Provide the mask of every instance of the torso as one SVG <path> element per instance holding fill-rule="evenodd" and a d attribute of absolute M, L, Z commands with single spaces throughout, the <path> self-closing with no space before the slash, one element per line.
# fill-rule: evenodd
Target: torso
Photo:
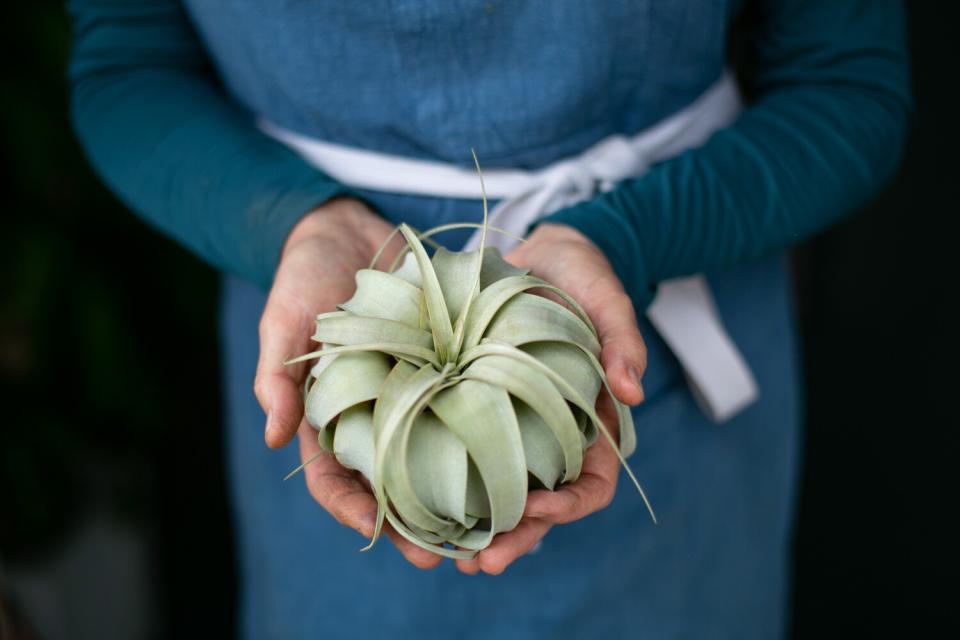
<path fill-rule="evenodd" d="M 291 3 L 256 0 L 216 3 L 184 1 L 228 91 L 252 112 L 289 129 L 329 141 L 396 154 L 467 163 L 471 146 L 476 148 L 488 166 L 536 167 L 579 151 L 609 134 L 637 132 L 688 104 L 718 77 L 724 65 L 726 27 L 731 7 L 724 0 L 656 0 L 602 3 L 539 1 L 376 0 L 346 3 L 332 0 Z"/>

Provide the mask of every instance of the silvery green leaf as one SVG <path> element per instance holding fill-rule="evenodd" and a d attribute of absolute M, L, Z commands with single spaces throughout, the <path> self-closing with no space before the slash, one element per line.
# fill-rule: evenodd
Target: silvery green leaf
<path fill-rule="evenodd" d="M 571 387 L 563 377 L 525 352 L 506 344 L 494 342 L 484 342 L 463 355 L 462 364 L 466 365 L 477 359 L 493 355 L 501 355 L 513 358 L 539 370 L 551 378 L 562 394 L 587 414 L 610 445 L 647 507 L 652 519 L 656 524 L 656 517 L 645 493 L 621 451 L 625 444 L 618 445 L 609 430 L 596 413 L 592 402 L 585 399 L 579 391 Z M 632 432 L 634 428 L 628 409 L 624 420 L 622 404 L 613 399 L 618 408 L 618 418 L 622 418 L 619 426 L 621 431 Z M 591 356 L 593 365 L 602 373 L 600 362 Z M 608 387 L 608 393 L 613 397 Z M 635 441 L 635 433 L 632 439 Z"/>
<path fill-rule="evenodd" d="M 375 399 L 379 393 L 383 382 L 390 371 L 390 362 L 388 356 L 375 352 L 342 353 L 330 362 L 319 374 L 307 395 L 305 411 L 308 422 L 321 433 L 320 442 L 325 449 L 332 450 L 332 435 L 324 431 L 331 420 L 346 409 L 360 403 Z"/>
<path fill-rule="evenodd" d="M 433 512 L 466 525 L 465 502 L 466 498 L 468 469 L 466 447 L 439 419 L 427 411 L 416 418 L 410 436 L 407 463 L 415 491 L 425 505 Z"/>
<path fill-rule="evenodd" d="M 305 354 L 289 360 L 283 364 L 287 365 L 319 358 L 322 365 L 324 359 L 338 354 L 364 351 L 386 353 L 396 358 L 402 359 L 418 367 L 428 362 L 439 368 L 439 363 L 434 352 L 429 349 L 415 345 L 395 343 L 364 343 L 352 345 L 328 346 L 317 351 Z"/>
<path fill-rule="evenodd" d="M 357 288 L 352 298 L 338 307 L 355 316 L 362 316 L 396 321 L 421 329 L 420 320 L 421 301 L 424 293 L 418 288 L 394 275 L 371 269 L 364 269 L 357 272 L 356 277 Z"/>
<path fill-rule="evenodd" d="M 564 300 L 573 314 L 583 322 L 589 332 L 596 336 L 596 332 L 585 311 L 563 291 L 536 277 L 527 275 L 506 276 L 492 283 L 481 291 L 473 303 L 473 311 L 466 321 L 465 335 L 462 349 L 467 350 L 477 345 L 484 336 L 491 321 L 508 302 L 520 294 L 531 289 L 538 289 L 551 292 Z"/>
<path fill-rule="evenodd" d="M 379 395 L 374 405 L 373 416 L 373 429 L 375 442 L 377 442 L 382 431 L 385 418 L 394 411 L 397 404 L 403 400 L 403 395 L 406 388 L 406 383 L 413 374 L 420 368 L 403 361 L 397 361 L 383 382 Z"/>
<path fill-rule="evenodd" d="M 393 446 L 395 437 L 409 427 L 422 403 L 443 380 L 443 376 L 430 365 L 426 365 L 407 377 L 403 379 L 403 369 L 399 362 L 383 385 L 383 390 L 378 405 L 386 399 L 385 405 L 375 407 L 374 418 L 375 455 L 372 487 L 382 513 L 378 519 L 371 545 L 375 542 L 381 530 L 383 514 L 389 513 L 389 503 L 385 486 L 385 473 L 388 456 L 396 452 Z M 402 447 L 405 442 L 402 438 L 398 444 Z"/>
<path fill-rule="evenodd" d="M 430 401 L 429 407 L 465 445 L 480 474 L 490 502 L 490 531 L 472 529 L 455 542 L 460 546 L 469 549 L 480 549 L 486 547 L 496 533 L 513 529 L 521 518 L 526 500 L 527 486 L 527 473 L 519 429 L 509 396 L 503 389 L 476 380 L 463 380 L 458 384 L 437 393 Z"/>
<path fill-rule="evenodd" d="M 420 398 L 406 414 L 399 429 L 388 443 L 384 443 L 395 452 L 386 458 L 383 470 L 386 493 L 395 513 L 412 528 L 431 532 L 445 539 L 451 539 L 463 534 L 465 527 L 444 514 L 436 505 L 423 499 L 424 493 L 417 491 L 417 487 L 429 486 L 429 477 L 418 482 L 416 476 L 434 471 L 455 471 L 456 460 L 445 466 L 446 461 L 438 460 L 434 468 L 423 469 L 412 464 L 411 447 L 415 425 L 431 395 L 438 387 L 434 387 Z M 456 451 L 455 445 L 450 439 L 429 441 L 433 438 L 443 438 L 444 433 L 432 432 L 427 435 L 428 442 L 420 441 L 421 447 L 430 448 L 432 444 L 440 446 L 431 453 L 439 453 L 450 446 Z M 465 487 L 459 487 L 448 497 L 463 504 Z M 407 380 L 407 386 L 417 386 L 419 377 L 415 374 Z M 466 455 L 464 450 L 463 461 L 463 483 L 466 483 Z M 453 504 L 453 508 L 463 522 L 462 509 Z M 450 480 L 458 485 L 455 475 Z"/>
<path fill-rule="evenodd" d="M 453 336 L 453 328 L 450 317 L 437 276 L 432 264 L 416 234 L 406 225 L 401 225 L 400 231 L 406 239 L 419 267 L 423 290 L 432 333 L 433 347 L 441 363 L 447 362 Z"/>
<path fill-rule="evenodd" d="M 465 368 L 461 374 L 463 378 L 480 380 L 502 388 L 534 410 L 540 417 L 562 452 L 563 481 L 571 481 L 580 475 L 583 453 L 579 431 L 574 417 L 566 401 L 551 380 L 540 371 L 514 359 L 500 355 L 490 355 L 478 358 Z"/>
<path fill-rule="evenodd" d="M 481 519 L 488 519 L 490 516 L 490 502 L 481 476 L 474 462 L 468 456 L 468 474 L 465 510 L 468 515 Z"/>
<path fill-rule="evenodd" d="M 535 342 L 522 345 L 520 349 L 528 353 L 563 377 L 573 388 L 578 390 L 584 397 L 589 399 L 597 397 L 602 387 L 602 379 L 591 364 L 587 355 L 577 346 L 562 342 Z"/>
<path fill-rule="evenodd" d="M 596 356 L 600 354 L 600 345 L 595 335 L 583 321 L 566 308 L 557 303 L 540 296 L 525 293 L 521 293 L 514 296 L 501 307 L 488 326 L 484 334 L 484 338 L 515 346 L 535 342 L 550 341 L 565 342 L 579 346 Z"/>
<path fill-rule="evenodd" d="M 598 432 L 594 424 L 584 412 L 577 407 L 572 407 L 576 417 L 579 431 L 581 432 L 584 449 L 594 444 L 598 435 Z"/>
<path fill-rule="evenodd" d="M 430 333 L 404 323 L 386 319 L 357 316 L 344 312 L 332 312 L 317 316 L 315 333 L 313 339 L 318 342 L 345 345 L 352 345 L 368 343 L 392 343 L 412 345 L 428 349 L 432 348 L 433 340 Z"/>
<path fill-rule="evenodd" d="M 507 262 L 503 257 L 498 248 L 494 247 L 488 247 L 484 249 L 482 266 L 480 276 L 480 286 L 481 290 L 486 288 L 494 282 L 510 277 L 521 276 L 528 274 L 530 270 L 517 267 Z"/>
<path fill-rule="evenodd" d="M 370 403 L 362 403 L 346 409 L 340 416 L 337 421 L 334 433 L 333 450 L 338 461 L 345 467 L 357 470 L 370 480 L 373 474 L 374 448 L 372 425 L 372 408 Z"/>
<path fill-rule="evenodd" d="M 420 269 L 417 263 L 416 257 L 408 251 L 404 256 L 402 261 L 400 267 L 393 271 L 392 274 L 401 279 L 418 288 L 421 288 L 422 284 Z"/>
<path fill-rule="evenodd" d="M 433 545 L 439 546 L 446 543 L 446 538 L 424 529 L 420 528 L 415 525 L 405 522 L 412 533 L 413 533 L 424 541 Z M 457 529 L 453 530 L 454 535 L 461 535 L 466 528 L 460 525 L 457 525 Z"/>
<path fill-rule="evenodd" d="M 459 316 L 471 294 L 476 288 L 476 280 L 477 252 L 451 252 L 440 246 L 432 256 L 432 262 L 450 317 L 455 321 Z"/>
<path fill-rule="evenodd" d="M 387 510 L 384 515 L 396 532 L 414 545 L 441 556 L 453 559 L 472 559 L 476 554 L 476 550 L 452 549 L 436 544 L 432 544 L 412 530 L 398 517 L 392 511 Z M 369 549 L 373 542 L 364 549 Z"/>
<path fill-rule="evenodd" d="M 513 403 L 519 427 L 527 468 L 546 488 L 552 490 L 563 477 L 565 467 L 564 452 L 550 428 L 537 412 L 524 402 L 515 399 Z M 578 430 L 575 435 L 577 448 L 581 447 L 581 434 Z"/>

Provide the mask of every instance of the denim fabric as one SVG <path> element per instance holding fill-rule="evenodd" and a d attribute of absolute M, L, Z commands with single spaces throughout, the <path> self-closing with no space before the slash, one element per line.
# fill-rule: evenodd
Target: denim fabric
<path fill-rule="evenodd" d="M 186 5 L 226 86 L 243 106 L 285 128 L 325 140 L 396 154 L 470 164 L 470 147 L 474 147 L 487 166 L 538 166 L 581 150 L 612 133 L 636 132 L 686 105 L 718 77 L 723 66 L 728 2 L 717 0 L 636 0 L 598 3 L 574 1 L 394 0 L 279 2 L 275 0 L 234 0 L 230 2 L 186 1 Z"/>
<path fill-rule="evenodd" d="M 371 553 L 358 553 L 365 541 L 338 524 L 311 499 L 301 479 L 280 481 L 299 461 L 295 445 L 279 453 L 266 451 L 262 437 L 264 418 L 251 391 L 257 355 L 257 323 L 266 297 L 255 287 L 235 278 L 226 279 L 222 321 L 227 396 L 229 477 L 239 540 L 243 637 L 248 639 L 328 637 L 442 637 L 523 639 L 607 637 L 768 639 L 784 635 L 789 589 L 789 543 L 800 435 L 799 399 L 789 285 L 781 257 L 710 278 L 725 323 L 762 384 L 761 400 L 730 423 L 716 426 L 703 416 L 680 377 L 676 363 L 644 322 L 644 333 L 652 347 L 646 384 L 649 400 L 635 412 L 639 447 L 630 462 L 654 503 L 661 524 L 652 525 L 641 501 L 623 475 L 615 502 L 606 510 L 573 524 L 553 528 L 537 553 L 524 557 L 499 577 L 460 575 L 449 561 L 430 573 L 414 569 L 383 539 Z M 365 193 L 377 207 L 420 227 L 463 219 L 464 202 Z M 444 240 L 454 249 L 466 239 L 453 233 Z"/>
<path fill-rule="evenodd" d="M 646 403 L 635 412 L 639 448 L 630 461 L 656 507 L 661 524 L 652 526 L 640 499 L 625 481 L 610 508 L 579 522 L 552 530 L 537 553 L 524 557 L 499 578 L 461 576 L 449 562 L 428 573 L 408 565 L 385 539 L 370 554 L 357 553 L 365 541 L 339 525 L 313 502 L 300 479 L 282 483 L 283 475 L 299 463 L 296 447 L 272 454 L 262 445 L 263 416 L 251 392 L 258 348 L 257 324 L 265 299 L 259 289 L 236 278 L 225 279 L 222 323 L 227 397 L 229 474 L 241 567 L 243 638 L 439 637 L 524 639 L 568 637 L 713 638 L 773 638 L 784 634 L 789 578 L 789 541 L 800 433 L 799 397 L 788 279 L 780 256 L 710 277 L 721 315 L 761 383 L 761 401 L 722 427 L 707 421 L 687 390 L 676 362 L 646 322 L 641 323 L 650 348 Z M 188 9 L 229 91 L 248 109 L 286 128 L 326 140 L 415 157 L 466 163 L 473 145 L 488 166 L 536 167 L 577 151 L 614 132 L 634 133 L 684 106 L 717 78 L 723 65 L 728 4 L 703 0 L 612 2 L 477 2 L 437 0 L 272 2 L 249 0 L 221 3 L 187 0 Z M 422 228 L 479 217 L 476 203 L 362 192 L 386 217 Z M 461 245 L 467 232 L 443 238 L 452 249 Z"/>

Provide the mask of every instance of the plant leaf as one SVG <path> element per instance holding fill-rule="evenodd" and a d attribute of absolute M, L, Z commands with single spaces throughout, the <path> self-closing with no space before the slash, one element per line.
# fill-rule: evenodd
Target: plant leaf
<path fill-rule="evenodd" d="M 603 385 L 601 377 L 592 366 L 588 357 L 580 347 L 564 342 L 536 342 L 522 345 L 520 349 L 528 353 L 560 375 L 575 389 L 588 399 L 596 399 Z"/>
<path fill-rule="evenodd" d="M 331 420 L 346 409 L 360 403 L 375 399 L 378 395 L 383 382 L 391 370 L 389 358 L 381 353 L 364 351 L 351 353 L 342 353 L 335 358 L 320 372 L 306 397 L 305 412 L 308 422 L 320 432 L 320 445 L 328 451 L 333 449 L 333 436 L 326 428 Z"/>
<path fill-rule="evenodd" d="M 540 415 L 527 404 L 515 399 L 513 403 L 519 427 L 527 467 L 528 471 L 548 489 L 553 490 L 556 484 L 563 478 L 565 466 L 564 452 L 550 428 Z M 581 435 L 578 430 L 575 435 L 577 448 L 582 449 Z"/>
<path fill-rule="evenodd" d="M 523 276 L 529 273 L 529 269 L 525 269 L 514 266 L 506 261 L 497 247 L 486 247 L 483 253 L 483 261 L 480 276 L 480 285 L 481 291 L 495 282 L 510 277 Z"/>
<path fill-rule="evenodd" d="M 428 349 L 433 348 L 433 339 L 429 333 L 413 326 L 388 319 L 357 316 L 341 311 L 318 315 L 316 322 L 316 331 L 313 337 L 315 341 L 323 343 L 334 343 L 342 345 L 352 345 L 368 343 L 394 343 L 412 345 Z"/>
<path fill-rule="evenodd" d="M 655 524 L 657 518 L 645 493 L 621 451 L 622 445 L 618 446 L 609 430 L 596 413 L 592 403 L 583 398 L 579 391 L 571 387 L 563 377 L 525 352 L 506 344 L 486 341 L 464 354 L 460 365 L 465 366 L 476 359 L 491 355 L 503 355 L 524 362 L 548 375 L 564 396 L 571 399 L 574 404 L 588 415 L 615 452 L 621 464 L 641 496 Z M 633 423 L 627 410 L 627 419 L 622 421 L 619 426 L 621 431 L 634 431 Z M 592 363 L 602 375 L 602 366 L 594 358 Z M 620 405 L 613 394 L 607 389 L 616 404 Z M 618 405 L 618 419 L 622 413 Z M 605 376 L 603 385 L 607 386 Z"/>
<path fill-rule="evenodd" d="M 437 249 L 432 258 L 432 263 L 440 285 L 443 297 L 446 303 L 450 318 L 456 321 L 476 286 L 476 270 L 477 252 L 451 252 L 442 247 Z"/>
<path fill-rule="evenodd" d="M 340 416 L 337 421 L 333 442 L 333 451 L 338 461 L 345 467 L 357 470 L 370 481 L 373 474 L 374 448 L 372 422 L 372 408 L 370 403 L 362 403 L 346 409 Z"/>
<path fill-rule="evenodd" d="M 408 467 L 414 489 L 425 505 L 433 512 L 455 520 L 465 526 L 467 521 L 465 507 L 468 471 L 468 462 L 466 448 L 459 438 L 431 413 L 427 412 L 416 417 L 409 439 L 408 457 L 405 463 Z"/>
<path fill-rule="evenodd" d="M 353 315 L 391 320 L 403 323 L 420 329 L 420 310 L 423 293 L 419 288 L 394 275 L 371 269 L 364 269 L 357 272 L 356 277 L 357 288 L 353 296 L 339 307 Z"/>
<path fill-rule="evenodd" d="M 490 501 L 482 478 L 475 464 L 468 454 L 468 472 L 467 487 L 465 505 L 465 510 L 468 515 L 478 518 L 490 518 Z"/>
<path fill-rule="evenodd" d="M 570 481 L 578 477 L 581 472 L 583 452 L 580 434 L 576 421 L 566 401 L 551 380 L 541 372 L 515 359 L 499 355 L 490 355 L 475 359 L 461 374 L 463 378 L 480 380 L 502 388 L 529 407 L 540 417 L 542 423 L 555 440 L 562 453 L 561 470 L 565 470 L 563 477 L 564 481 Z"/>
<path fill-rule="evenodd" d="M 547 341 L 567 342 L 578 346 L 598 357 L 600 353 L 600 345 L 595 335 L 586 324 L 571 311 L 557 303 L 540 296 L 524 293 L 520 293 L 508 300 L 499 310 L 487 327 L 484 338 L 516 346 L 528 343 Z"/>
<path fill-rule="evenodd" d="M 383 470 L 386 493 L 393 507 L 393 511 L 414 530 L 430 532 L 444 539 L 454 538 L 465 532 L 465 527 L 443 514 L 422 499 L 423 493 L 417 492 L 415 478 L 420 469 L 410 466 L 410 450 L 411 438 L 417 418 L 422 416 L 422 412 L 433 393 L 444 386 L 443 378 L 439 378 L 436 384 L 423 394 L 407 412 L 398 431 L 384 446 L 391 447 L 392 451 L 385 459 Z M 408 379 L 406 384 L 416 386 L 418 378 L 416 373 Z M 466 456 L 464 450 L 463 463 L 463 482 L 466 483 Z M 460 503 L 464 500 L 465 486 L 460 492 Z M 443 461 L 435 461 L 442 466 Z M 449 466 L 442 470 L 451 470 Z M 454 384 L 448 381 L 446 385 Z"/>
<path fill-rule="evenodd" d="M 531 289 L 541 289 L 551 292 L 560 297 L 569 305 L 573 314 L 581 320 L 589 332 L 596 336 L 596 332 L 585 311 L 569 295 L 537 277 L 526 275 L 508 276 L 493 282 L 481 291 L 474 302 L 473 311 L 467 319 L 463 350 L 467 350 L 480 343 L 489 324 L 506 303 L 521 293 Z"/>
<path fill-rule="evenodd" d="M 455 542 L 464 548 L 479 549 L 486 547 L 496 533 L 513 529 L 521 519 L 526 500 L 527 486 L 527 474 L 519 428 L 507 391 L 483 382 L 467 379 L 436 394 L 428 406 L 465 445 L 480 474 L 490 501 L 490 527 L 488 531 L 472 529 Z"/>
<path fill-rule="evenodd" d="M 441 363 L 446 363 L 453 339 L 453 329 L 449 314 L 437 276 L 423 246 L 411 228 L 404 224 L 399 228 L 406 239 L 419 267 L 423 290 L 433 338 L 433 347 Z"/>
<path fill-rule="evenodd" d="M 322 359 L 339 354 L 365 351 L 380 352 L 391 355 L 397 358 L 401 358 L 418 367 L 428 362 L 439 367 L 436 355 L 432 350 L 414 345 L 393 343 L 367 343 L 363 344 L 331 346 L 293 358 L 283 363 L 288 365 L 318 358 Z"/>
<path fill-rule="evenodd" d="M 401 264 L 396 270 L 392 271 L 393 275 L 409 283 L 418 288 L 422 288 L 422 282 L 419 268 L 415 256 L 411 253 L 406 253 Z"/>
<path fill-rule="evenodd" d="M 383 515 L 389 512 L 389 504 L 385 487 L 385 472 L 388 455 L 394 455 L 396 451 L 391 447 L 394 438 L 412 421 L 420 401 L 436 387 L 443 379 L 443 375 L 430 365 L 425 365 L 411 375 L 407 373 L 409 365 L 398 363 L 382 386 L 382 390 L 374 411 L 374 429 L 375 451 L 372 487 L 379 504 L 381 513 L 376 524 L 374 536 L 370 543 L 371 547 L 379 536 L 382 527 Z"/>

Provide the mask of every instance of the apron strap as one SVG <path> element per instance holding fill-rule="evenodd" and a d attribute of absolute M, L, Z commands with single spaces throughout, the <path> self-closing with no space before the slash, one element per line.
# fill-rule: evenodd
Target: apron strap
<path fill-rule="evenodd" d="M 619 181 L 643 175 L 650 166 L 705 143 L 713 132 L 732 123 L 742 108 L 733 75 L 727 72 L 691 105 L 634 136 L 613 135 L 602 140 L 575 157 L 563 159 L 536 171 L 508 169 L 483 170 L 487 196 L 499 202 L 490 214 L 490 224 L 522 237 L 531 224 L 547 215 L 613 187 Z M 747 364 L 724 327 L 705 279 L 701 275 L 661 282 L 656 297 L 647 311 L 648 318 L 678 359 L 694 395 L 704 412 L 716 422 L 726 421 L 754 402 L 759 396 L 759 388 Z M 475 170 L 441 162 L 407 158 L 321 141 L 282 128 L 262 118 L 257 122 L 264 132 L 296 151 L 308 162 L 345 185 L 389 193 L 478 200 L 481 195 Z M 504 234 L 488 234 L 487 243 L 507 253 L 517 242 Z M 479 231 L 468 240 L 465 250 L 479 247 Z"/>

